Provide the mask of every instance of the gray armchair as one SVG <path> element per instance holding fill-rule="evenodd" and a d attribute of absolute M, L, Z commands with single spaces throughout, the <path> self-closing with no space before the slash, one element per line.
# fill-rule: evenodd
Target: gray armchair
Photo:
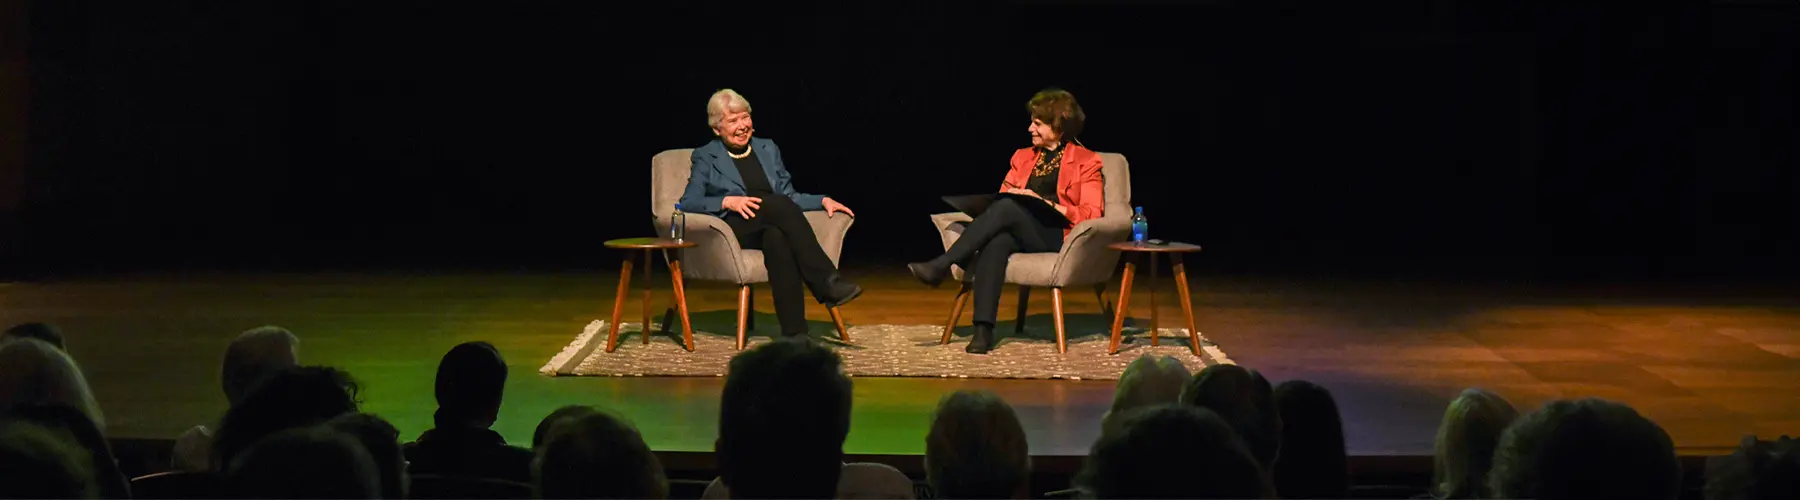
<path fill-rule="evenodd" d="M 738 350 L 746 346 L 746 332 L 754 328 L 750 314 L 753 308 L 753 285 L 768 282 L 768 276 L 762 250 L 741 248 L 733 230 L 721 219 L 710 215 L 690 212 L 686 214 L 684 239 L 695 242 L 699 245 L 681 253 L 681 269 L 684 279 L 725 282 L 739 285 L 736 338 Z M 652 158 L 652 211 L 655 228 L 659 235 L 669 235 L 674 210 L 689 180 L 692 166 L 691 162 L 692 148 L 663 151 Z M 854 217 L 844 215 L 829 218 L 824 211 L 810 211 L 805 215 L 821 245 L 834 264 L 838 264 L 843 242 Z M 829 311 L 841 340 L 849 341 L 848 333 L 838 308 L 832 306 Z"/>
<path fill-rule="evenodd" d="M 1119 252 L 1106 248 L 1110 244 L 1127 240 L 1130 234 L 1130 177 L 1128 163 L 1124 155 L 1100 152 L 1103 162 L 1105 208 L 1103 217 L 1081 222 L 1072 228 L 1058 253 L 1017 253 L 1009 258 L 1005 282 L 1021 286 L 1015 331 L 1023 332 L 1031 287 L 1051 287 L 1053 294 L 1053 314 L 1058 353 L 1067 352 L 1063 313 L 1063 290 L 1068 287 L 1091 286 L 1106 315 L 1112 315 L 1111 306 L 1104 293 L 1106 284 L 1118 262 Z M 961 284 L 940 343 L 949 342 L 972 290 L 969 274 L 959 266 L 952 266 L 952 276 Z M 960 238 L 964 224 L 973 220 L 969 215 L 959 212 L 931 215 L 946 250 Z"/>

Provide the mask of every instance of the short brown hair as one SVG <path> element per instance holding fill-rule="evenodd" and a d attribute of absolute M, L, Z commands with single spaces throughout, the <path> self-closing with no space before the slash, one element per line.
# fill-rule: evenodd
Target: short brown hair
<path fill-rule="evenodd" d="M 925 460 L 927 481 L 941 498 L 1014 498 L 1030 480 L 1030 462 L 1027 438 L 1013 408 L 992 392 L 963 390 L 948 394 L 940 400 L 927 436 Z"/>
<path fill-rule="evenodd" d="M 1039 92 L 1032 97 L 1027 106 L 1032 118 L 1045 122 L 1065 138 L 1071 140 L 1077 138 L 1082 131 L 1085 120 L 1085 114 L 1073 95 L 1067 91 L 1057 88 L 1050 88 Z"/>

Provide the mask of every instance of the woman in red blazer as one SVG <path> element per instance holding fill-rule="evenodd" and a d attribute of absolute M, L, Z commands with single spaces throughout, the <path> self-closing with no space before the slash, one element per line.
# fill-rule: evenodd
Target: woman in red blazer
<path fill-rule="evenodd" d="M 1074 224 L 1102 216 L 1104 204 L 1102 161 L 1097 154 L 1076 142 L 1086 116 L 1070 92 L 1052 88 L 1038 93 L 1029 101 L 1031 147 L 1015 151 L 999 192 L 1025 195 L 1049 204 Z M 974 272 L 974 321 L 977 331 L 965 351 L 984 355 L 994 344 L 993 331 L 1008 258 L 1016 252 L 1058 252 L 1070 228 L 1045 226 L 1019 204 L 1003 198 L 966 226 L 962 236 L 942 255 L 929 261 L 909 264 L 909 269 L 918 280 L 935 287 L 948 276 L 952 263 Z"/>

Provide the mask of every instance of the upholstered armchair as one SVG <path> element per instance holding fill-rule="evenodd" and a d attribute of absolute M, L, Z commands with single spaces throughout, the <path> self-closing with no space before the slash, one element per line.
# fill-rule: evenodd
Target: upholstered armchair
<path fill-rule="evenodd" d="M 1106 316 L 1111 316 L 1111 306 L 1104 293 L 1106 284 L 1118 262 L 1119 252 L 1106 248 L 1109 244 L 1128 240 L 1130 232 L 1130 177 L 1128 163 L 1124 156 L 1116 153 L 1100 153 L 1103 163 L 1105 209 L 1102 217 L 1081 222 L 1071 229 L 1060 252 L 1020 253 L 1010 256 L 1005 282 L 1020 285 L 1019 305 L 1015 331 L 1023 332 L 1031 287 L 1050 287 L 1053 294 L 1053 315 L 1058 353 L 1067 352 L 1063 307 L 1063 290 L 1069 287 L 1092 287 Z M 952 266 L 952 276 L 961 283 L 940 343 L 948 343 L 971 293 L 970 274 L 959 266 Z M 964 225 L 974 219 L 961 212 L 934 214 L 931 219 L 939 231 L 946 250 L 960 238 Z"/>
<path fill-rule="evenodd" d="M 699 246 L 681 252 L 681 268 L 684 279 L 734 283 L 739 286 L 736 337 L 739 351 L 746 346 L 746 332 L 754 328 L 750 314 L 753 308 L 753 285 L 767 283 L 768 277 L 762 250 L 741 248 L 733 230 L 721 219 L 710 214 L 686 213 L 684 239 L 695 242 Z M 690 179 L 692 148 L 665 151 L 654 156 L 652 162 L 652 204 L 653 224 L 659 235 L 669 235 L 674 209 Z M 838 264 L 843 243 L 854 218 L 845 214 L 830 218 L 824 211 L 810 211 L 805 215 L 821 245 L 834 264 Z M 832 306 L 829 311 L 841 339 L 848 341 L 849 337 L 838 308 Z"/>

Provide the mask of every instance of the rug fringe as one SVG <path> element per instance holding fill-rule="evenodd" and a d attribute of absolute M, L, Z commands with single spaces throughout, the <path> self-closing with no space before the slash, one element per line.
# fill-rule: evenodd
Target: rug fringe
<path fill-rule="evenodd" d="M 1236 363 L 1226 356 L 1224 352 L 1216 345 L 1205 345 L 1202 349 L 1205 354 L 1210 358 L 1220 364 L 1235 365 Z"/>
<path fill-rule="evenodd" d="M 583 347 L 606 326 L 607 320 L 594 320 L 587 325 L 582 332 L 574 341 L 553 357 L 538 371 L 542 375 L 555 376 L 559 368 L 570 361 L 575 355 L 582 351 Z"/>

